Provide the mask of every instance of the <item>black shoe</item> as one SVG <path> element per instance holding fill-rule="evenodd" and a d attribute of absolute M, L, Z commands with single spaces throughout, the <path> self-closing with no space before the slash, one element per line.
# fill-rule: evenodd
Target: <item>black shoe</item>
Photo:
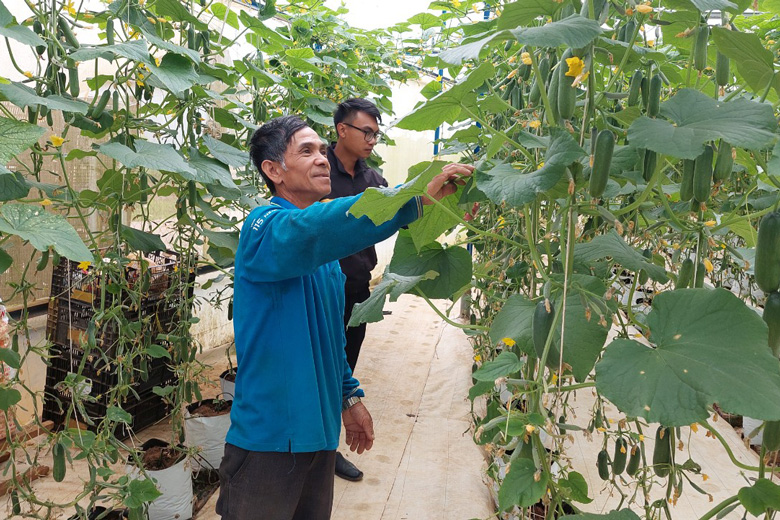
<path fill-rule="evenodd" d="M 346 459 L 341 453 L 336 452 L 335 475 L 343 479 L 350 481 L 360 481 L 363 477 L 363 472 L 359 470 L 356 466 Z"/>

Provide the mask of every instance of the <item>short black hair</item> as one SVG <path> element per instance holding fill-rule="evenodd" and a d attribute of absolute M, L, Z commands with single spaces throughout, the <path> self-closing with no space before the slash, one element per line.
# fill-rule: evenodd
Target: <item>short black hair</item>
<path fill-rule="evenodd" d="M 301 119 L 293 114 L 273 119 L 265 123 L 253 133 L 250 143 L 250 157 L 272 194 L 276 194 L 276 188 L 274 184 L 262 170 L 262 163 L 266 160 L 276 161 L 284 165 L 284 154 L 294 134 L 309 126 Z"/>
<path fill-rule="evenodd" d="M 346 121 L 351 121 L 357 112 L 364 112 L 373 117 L 378 123 L 382 122 L 381 114 L 376 105 L 367 99 L 357 98 L 352 98 L 339 104 L 334 113 L 334 126 Z"/>

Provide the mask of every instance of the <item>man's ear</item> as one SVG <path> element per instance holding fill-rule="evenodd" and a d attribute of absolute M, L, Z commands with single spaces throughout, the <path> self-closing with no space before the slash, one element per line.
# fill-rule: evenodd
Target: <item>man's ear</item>
<path fill-rule="evenodd" d="M 339 123 L 336 127 L 337 133 L 339 137 L 339 139 L 342 139 L 346 137 L 345 133 L 346 133 L 345 127 L 344 123 Z"/>
<path fill-rule="evenodd" d="M 264 160 L 261 165 L 263 171 L 266 175 L 274 184 L 278 186 L 282 181 L 282 174 L 283 170 L 279 162 L 268 160 Z"/>

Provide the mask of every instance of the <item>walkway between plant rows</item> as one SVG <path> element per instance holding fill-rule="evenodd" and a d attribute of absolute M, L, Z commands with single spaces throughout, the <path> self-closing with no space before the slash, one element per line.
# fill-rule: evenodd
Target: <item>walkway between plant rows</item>
<path fill-rule="evenodd" d="M 490 517 L 494 506 L 483 477 L 486 465 L 481 449 L 473 443 L 470 428 L 468 390 L 471 384 L 472 349 L 465 336 L 459 329 L 449 326 L 420 298 L 404 295 L 397 302 L 388 304 L 385 309 L 393 312 L 378 323 L 369 324 L 356 371 L 367 396 L 364 401 L 374 419 L 376 438 L 373 449 L 360 455 L 341 449 L 364 473 L 364 480 L 354 483 L 336 478 L 332 520 L 464 520 Z M 216 520 L 216 493 L 197 516 L 197 520 Z"/>

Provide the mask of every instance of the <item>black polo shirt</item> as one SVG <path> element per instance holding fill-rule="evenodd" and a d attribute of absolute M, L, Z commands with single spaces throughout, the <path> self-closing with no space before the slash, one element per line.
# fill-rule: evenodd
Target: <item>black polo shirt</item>
<path fill-rule="evenodd" d="M 330 165 L 331 187 L 331 192 L 326 198 L 332 199 L 341 197 L 358 195 L 370 187 L 385 187 L 389 184 L 380 174 L 368 166 L 363 159 L 359 159 L 355 166 L 354 177 L 347 173 L 343 165 L 334 152 L 335 143 L 332 143 L 327 152 Z M 372 246 L 340 260 L 340 265 L 347 279 L 345 288 L 346 292 L 356 292 L 367 288 L 371 277 L 371 272 L 377 263 L 376 249 Z"/>

